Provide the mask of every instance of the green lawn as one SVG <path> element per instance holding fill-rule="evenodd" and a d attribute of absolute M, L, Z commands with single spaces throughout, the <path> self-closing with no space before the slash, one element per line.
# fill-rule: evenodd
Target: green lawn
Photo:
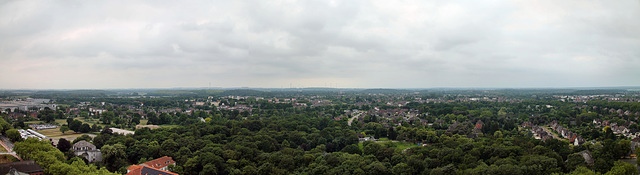
<path fill-rule="evenodd" d="M 101 122 L 97 119 L 86 119 L 83 117 L 76 117 L 75 120 L 78 120 L 84 123 L 86 123 L 90 125 L 96 124 L 99 126 L 103 127 L 106 125 L 99 123 Z M 66 119 L 57 119 L 54 121 L 60 125 L 60 126 L 65 125 L 67 125 L 67 123 Z M 25 122 L 25 124 L 39 124 L 44 122 L 42 121 L 27 121 L 29 122 Z M 146 121 L 145 122 L 146 124 Z"/>
<path fill-rule="evenodd" d="M 178 126 L 180 125 L 157 125 L 161 128 L 173 128 Z"/>
<path fill-rule="evenodd" d="M 99 126 L 104 128 L 107 125 L 102 124 L 98 119 L 86 119 L 83 117 L 76 117 L 75 120 L 78 120 L 84 123 L 86 123 L 90 125 L 96 124 Z M 67 123 L 66 119 L 57 119 L 54 121 L 60 125 L 60 126 L 65 125 L 67 125 Z M 177 126 L 179 125 L 157 125 L 161 128 L 172 128 Z M 25 122 L 25 124 L 40 124 L 44 122 L 42 121 L 27 121 L 29 122 Z M 141 119 L 139 125 L 147 125 L 148 123 L 148 119 Z"/>
<path fill-rule="evenodd" d="M 85 119 L 81 117 L 79 117 L 78 120 L 82 121 L 84 123 L 97 124 L 99 126 L 103 127 L 106 125 L 99 123 L 101 122 L 97 119 Z"/>
<path fill-rule="evenodd" d="M 55 129 L 47 129 L 36 131 L 39 133 L 44 135 L 48 137 L 54 137 L 61 136 L 65 135 L 61 132 L 60 132 L 59 128 Z M 73 133 L 73 131 L 68 131 L 64 133 L 67 135 L 72 135 Z"/>
<path fill-rule="evenodd" d="M 40 121 L 28 121 L 23 123 L 27 124 L 25 125 L 34 124 L 39 124 L 44 122 Z"/>
<path fill-rule="evenodd" d="M 140 122 L 139 126 L 140 125 L 147 125 L 148 121 L 148 119 L 141 119 Z"/>
<path fill-rule="evenodd" d="M 55 122 L 61 125 L 67 125 L 68 124 L 66 120 L 67 119 L 56 119 Z"/>
<path fill-rule="evenodd" d="M 387 147 L 402 151 L 408 148 L 416 147 L 420 147 L 418 145 L 410 142 L 392 142 L 387 140 L 388 142 L 381 143 L 377 143 Z M 362 151 L 363 149 L 363 144 L 361 141 L 359 144 L 358 142 L 358 146 Z M 380 140 L 383 141 L 385 141 L 384 140 Z"/>
<path fill-rule="evenodd" d="M 418 145 L 413 143 L 407 142 L 394 142 L 394 147 L 391 147 L 397 149 L 397 150 L 401 150 L 401 151 L 406 149 L 409 148 L 415 147 L 419 147 Z"/>
<path fill-rule="evenodd" d="M 90 125 L 97 124 L 99 126 L 103 127 L 106 125 L 99 123 L 101 122 L 97 119 L 86 119 L 83 117 L 76 117 L 75 120 L 78 120 L 84 123 L 86 123 Z M 56 119 L 56 122 L 61 125 L 66 125 L 67 123 L 66 119 Z"/>

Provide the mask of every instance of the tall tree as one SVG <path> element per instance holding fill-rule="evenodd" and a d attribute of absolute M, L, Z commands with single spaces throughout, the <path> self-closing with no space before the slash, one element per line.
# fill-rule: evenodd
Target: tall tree
<path fill-rule="evenodd" d="M 13 128 L 8 122 L 1 118 L 0 119 L 1 132 L 4 133 L 8 130 L 10 129 L 14 129 Z"/>
<path fill-rule="evenodd" d="M 64 155 L 61 151 L 52 146 L 47 140 L 40 141 L 34 138 L 31 138 L 24 141 L 15 143 L 14 149 L 17 154 L 24 159 L 33 160 L 43 168 L 46 174 L 66 175 L 87 174 L 116 175 L 103 168 L 99 169 L 95 166 L 87 166 L 83 161 L 76 159 L 71 159 L 72 163 L 68 165 L 65 160 Z"/>
<path fill-rule="evenodd" d="M 69 129 L 75 132 L 81 132 L 82 122 L 78 120 L 71 120 L 68 124 Z"/>
<path fill-rule="evenodd" d="M 60 138 L 58 142 L 57 147 L 60 151 L 65 152 L 69 150 L 72 146 L 70 142 L 64 138 Z"/>
<path fill-rule="evenodd" d="M 13 141 L 13 142 L 20 141 L 22 138 L 18 130 L 16 129 L 9 129 L 11 130 L 7 130 L 6 133 L 7 137 Z"/>
<path fill-rule="evenodd" d="M 114 120 L 116 116 L 114 112 L 110 111 L 106 111 L 102 113 L 101 116 L 100 120 L 105 124 L 109 125 Z"/>
<path fill-rule="evenodd" d="M 61 131 L 64 135 L 64 132 L 71 130 L 70 129 L 68 126 L 64 125 L 60 127 L 60 133 Z"/>
<path fill-rule="evenodd" d="M 89 124 L 85 123 L 81 125 L 80 130 L 83 134 L 84 133 L 91 132 L 91 126 Z"/>
<path fill-rule="evenodd" d="M 397 137 L 397 133 L 394 129 L 393 127 L 390 127 L 387 132 L 388 136 L 389 139 L 391 140 L 395 140 Z"/>
<path fill-rule="evenodd" d="M 125 150 L 126 146 L 119 144 L 115 144 L 113 145 L 104 145 L 101 150 L 103 158 L 103 162 L 109 171 L 116 171 L 121 167 L 125 166 L 127 164 Z"/>

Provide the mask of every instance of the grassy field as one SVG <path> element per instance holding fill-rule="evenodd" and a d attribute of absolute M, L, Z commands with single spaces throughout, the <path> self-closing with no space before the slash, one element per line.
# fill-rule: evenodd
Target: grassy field
<path fill-rule="evenodd" d="M 54 129 L 48 129 L 40 130 L 36 131 L 46 136 L 51 138 L 64 136 L 73 135 L 82 135 L 81 133 L 77 133 L 77 134 L 72 131 L 68 131 L 63 134 L 58 128 Z"/>
<path fill-rule="evenodd" d="M 415 144 L 408 142 L 395 142 L 393 143 L 394 147 L 391 147 L 396 149 L 399 150 L 404 150 L 408 148 L 416 147 L 420 147 L 416 144 Z"/>
<path fill-rule="evenodd" d="M 36 124 L 45 123 L 41 121 L 28 121 L 23 123 L 27 124 L 26 125 L 32 124 Z"/>
<path fill-rule="evenodd" d="M 97 119 L 86 119 L 83 117 L 76 117 L 75 120 L 78 120 L 84 123 L 86 123 L 90 125 L 96 124 L 99 126 L 103 127 L 106 125 L 99 123 L 101 122 Z M 62 125 L 66 125 L 67 123 L 66 119 L 56 119 L 55 122 L 62 126 Z M 44 123 L 41 121 L 27 121 L 29 122 L 25 122 L 25 124 L 37 124 Z M 145 119 L 145 123 L 146 125 L 146 121 Z"/>
<path fill-rule="evenodd" d="M 141 119 L 140 121 L 140 125 L 147 125 L 148 121 L 147 119 Z"/>
<path fill-rule="evenodd" d="M 173 128 L 178 126 L 180 125 L 159 125 L 160 128 Z"/>
<path fill-rule="evenodd" d="M 403 150 L 414 147 L 419 147 L 418 145 L 410 142 L 392 142 L 387 139 L 387 142 L 379 143 L 384 140 L 382 140 L 378 141 L 378 144 L 380 144 L 386 147 L 387 147 L 402 151 Z M 363 150 L 363 142 L 359 142 L 361 143 L 358 143 L 358 147 L 362 150 Z"/>
<path fill-rule="evenodd" d="M 58 144 L 57 143 L 60 138 L 64 138 L 69 141 L 72 141 L 78 137 L 79 137 L 86 134 L 92 137 L 93 137 L 97 136 L 93 134 L 81 133 L 75 133 L 72 131 L 68 131 L 63 134 L 59 129 L 44 129 L 46 130 L 42 130 L 36 131 L 52 139 L 54 144 Z"/>
<path fill-rule="evenodd" d="M 0 152 L 9 152 L 2 146 L 0 146 Z"/>

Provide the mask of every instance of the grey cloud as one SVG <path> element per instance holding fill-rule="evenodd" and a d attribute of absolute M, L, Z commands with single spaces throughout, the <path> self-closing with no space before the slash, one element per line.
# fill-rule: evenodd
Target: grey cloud
<path fill-rule="evenodd" d="M 634 21 L 640 13 L 640 2 L 629 0 L 616 2 L 598 1 L 565 1 L 561 3 L 553 1 L 526 1 L 494 2 L 408 1 L 404 2 L 370 1 L 195 1 L 186 2 L 166 1 L 142 2 L 114 1 L 90 2 L 82 1 L 46 2 L 38 3 L 23 1 L 4 2 L 0 7 L 0 60 L 7 69 L 0 70 L 1 75 L 25 74 L 19 70 L 33 70 L 28 73 L 29 80 L 18 79 L 14 76 L 1 76 L 0 81 L 13 83 L 0 86 L 0 88 L 38 88 L 171 87 L 203 86 L 210 82 L 223 86 L 279 87 L 291 83 L 302 86 L 322 86 L 328 83 L 340 83 L 342 87 L 494 87 L 498 86 L 517 87 L 640 85 L 640 81 L 636 78 L 640 73 L 640 24 Z M 51 65 L 59 69 L 78 72 L 78 82 L 65 77 L 66 71 L 56 71 Z M 37 75 L 47 72 L 50 83 L 44 85 L 33 82 L 41 81 Z M 90 79 L 90 86 L 84 80 Z"/>

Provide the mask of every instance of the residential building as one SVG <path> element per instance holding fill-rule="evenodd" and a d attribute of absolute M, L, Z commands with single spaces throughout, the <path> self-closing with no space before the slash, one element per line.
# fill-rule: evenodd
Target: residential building
<path fill-rule="evenodd" d="M 162 170 L 144 165 L 132 165 L 127 169 L 128 173 L 125 175 L 178 175 L 178 174 L 171 172 Z"/>
<path fill-rule="evenodd" d="M 38 175 L 42 175 L 44 174 L 44 170 L 37 164 L 32 160 L 28 160 L 30 161 L 22 161 L 18 162 L 4 163 L 0 164 L 0 174 L 4 175 L 12 173 L 13 174 L 19 174 Z"/>
<path fill-rule="evenodd" d="M 88 142 L 83 140 L 76 143 L 71 148 L 76 156 L 82 156 L 90 162 L 99 162 L 102 160 L 102 156 L 100 150 L 96 148 L 96 146 Z"/>
<path fill-rule="evenodd" d="M 169 172 L 168 166 L 176 163 L 171 157 L 165 156 L 160 158 L 156 159 L 137 165 L 133 165 L 128 168 L 127 169 L 127 174 L 125 175 L 178 175 L 175 173 Z"/>

